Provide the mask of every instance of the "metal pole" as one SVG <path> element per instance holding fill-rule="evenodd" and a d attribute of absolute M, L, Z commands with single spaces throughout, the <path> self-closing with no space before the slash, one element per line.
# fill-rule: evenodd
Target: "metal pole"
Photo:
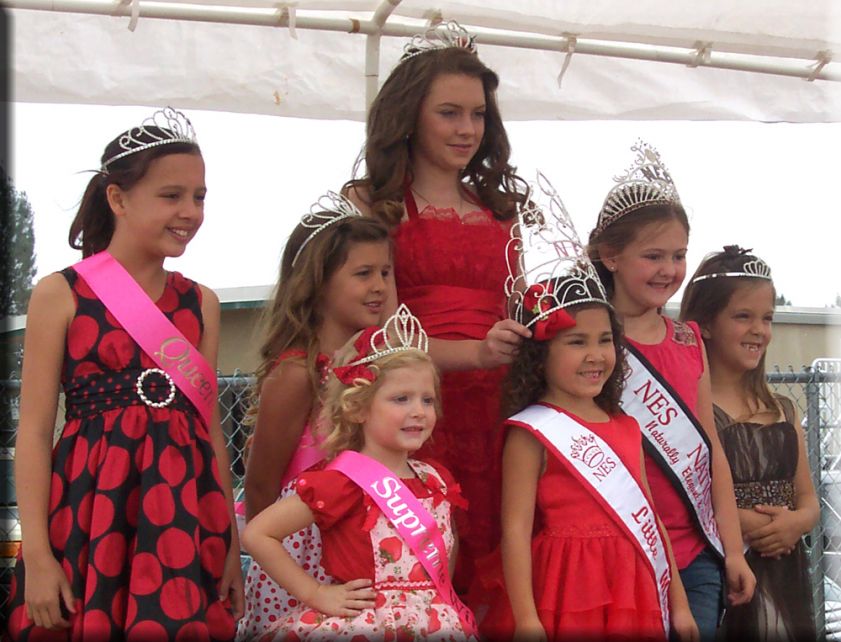
<path fill-rule="evenodd" d="M 821 373 L 812 367 L 807 368 L 811 376 L 805 386 L 807 406 L 806 425 L 809 464 L 814 485 L 817 490 L 820 504 L 825 501 L 824 490 L 821 484 L 821 472 L 822 468 L 821 445 L 820 391 L 819 378 Z M 816 624 L 817 638 L 823 640 L 826 624 L 824 584 L 825 567 L 824 560 L 824 539 L 825 525 L 824 512 L 822 509 L 820 521 L 809 534 L 811 545 L 808 550 L 810 577 L 811 577 L 813 606 Z"/>

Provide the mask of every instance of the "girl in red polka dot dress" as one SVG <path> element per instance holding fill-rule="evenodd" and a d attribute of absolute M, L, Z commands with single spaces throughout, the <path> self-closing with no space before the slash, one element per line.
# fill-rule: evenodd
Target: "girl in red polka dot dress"
<path fill-rule="evenodd" d="M 205 193 L 204 165 L 189 119 L 168 107 L 112 141 L 103 152 L 101 169 L 92 177 L 70 231 L 70 244 L 91 259 L 42 279 L 32 293 L 27 320 L 15 478 L 24 540 L 12 583 L 8 633 L 13 640 L 231 640 L 242 608 L 242 580 L 236 531 L 233 527 L 229 465 L 215 401 L 215 367 L 219 328 L 219 301 L 211 290 L 163 267 L 164 259 L 181 255 L 202 224 Z M 158 368 L 154 350 L 143 351 L 135 339 L 135 321 L 93 292 L 107 280 L 81 269 L 102 256 L 137 296 L 134 317 L 172 332 L 198 366 L 182 362 L 179 371 Z M 206 404 L 196 406 L 184 381 L 196 382 L 204 370 L 212 375 L 212 384 L 205 379 Z M 52 436 L 60 391 L 65 394 L 66 422 L 54 448 Z"/>
<path fill-rule="evenodd" d="M 264 338 L 260 348 L 261 364 L 256 371 L 255 398 L 248 416 L 253 419 L 254 429 L 250 439 L 245 481 L 245 515 L 249 519 L 282 497 L 295 493 L 295 477 L 324 459 L 313 418 L 320 408 L 319 397 L 332 353 L 346 343 L 355 332 L 378 322 L 387 303 L 395 298 L 391 264 L 391 248 L 387 228 L 377 220 L 364 216 L 349 202 L 334 193 L 322 197 L 294 229 L 284 249 L 277 289 L 263 316 Z M 298 602 L 266 575 L 258 563 L 252 561 L 245 579 L 245 614 L 238 624 L 237 640 L 251 640 L 294 609 Z M 283 544 L 299 565 L 321 582 L 328 579 L 320 565 L 321 540 L 316 526 L 291 534 Z"/>

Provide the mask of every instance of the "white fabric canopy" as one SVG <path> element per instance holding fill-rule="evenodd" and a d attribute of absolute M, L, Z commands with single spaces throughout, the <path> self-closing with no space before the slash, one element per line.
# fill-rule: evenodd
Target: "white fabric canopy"
<path fill-rule="evenodd" d="M 437 0 L 302 0 L 285 4 L 264 0 L 208 0 L 177 3 L 165 0 L 5 0 L 13 20 L 13 96 L 16 101 L 137 105 L 159 105 L 300 117 L 362 120 L 366 110 L 366 59 L 369 69 L 369 94 L 396 63 L 407 35 L 421 31 L 429 20 L 456 19 L 477 35 L 480 57 L 501 75 L 500 102 L 505 119 L 702 119 L 813 122 L 841 122 L 841 63 L 832 62 L 833 51 L 841 55 L 841 2 L 837 0 L 704 0 L 563 0 Z M 557 80 L 571 45 L 574 51 L 560 87 Z M 137 19 L 129 30 L 133 10 Z"/>

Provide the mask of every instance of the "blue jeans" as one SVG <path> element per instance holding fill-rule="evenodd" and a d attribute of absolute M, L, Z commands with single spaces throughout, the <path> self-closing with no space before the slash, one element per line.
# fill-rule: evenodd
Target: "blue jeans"
<path fill-rule="evenodd" d="M 680 576 L 687 595 L 691 612 L 700 631 L 700 638 L 702 642 L 712 642 L 715 636 L 723 606 L 723 580 L 722 567 L 716 556 L 707 548 L 698 555 L 687 567 L 680 571 Z"/>

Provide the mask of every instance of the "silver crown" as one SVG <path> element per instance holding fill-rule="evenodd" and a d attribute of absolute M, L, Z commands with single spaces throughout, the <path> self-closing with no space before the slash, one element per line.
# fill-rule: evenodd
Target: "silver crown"
<path fill-rule="evenodd" d="M 400 59 L 399 64 L 409 59 L 426 52 L 449 48 L 462 48 L 472 53 L 476 53 L 475 37 L 455 21 L 442 22 L 429 28 L 424 34 L 415 35 L 404 47 L 404 52 Z"/>
<path fill-rule="evenodd" d="M 693 278 L 689 283 L 696 283 L 708 279 L 727 277 L 758 278 L 771 281 L 772 279 L 770 266 L 762 260 L 756 257 L 753 257 L 743 263 L 741 271 L 721 272 L 701 275 Z"/>
<path fill-rule="evenodd" d="M 518 221 L 512 228 L 505 252 L 509 273 L 505 283 L 509 317 L 522 324 L 527 304 L 534 317 L 526 324 L 528 328 L 557 310 L 576 304 L 590 302 L 609 304 L 608 297 L 594 266 L 589 259 L 560 196 L 545 176 L 538 171 L 536 188 L 531 187 L 529 203 L 518 212 Z M 542 208 L 533 202 L 537 198 L 548 203 Z M 512 256 L 517 257 L 512 265 Z"/>
<path fill-rule="evenodd" d="M 329 190 L 325 195 L 321 196 L 311 207 L 310 212 L 302 217 L 300 223 L 302 227 L 313 230 L 301 244 L 292 260 L 293 268 L 302 251 L 311 240 L 326 228 L 342 220 L 354 217 L 362 217 L 363 215 L 351 201 L 342 195 Z"/>
<path fill-rule="evenodd" d="M 102 162 L 101 171 L 107 174 L 107 169 L 110 164 L 117 160 L 132 154 L 157 146 L 173 143 L 186 143 L 197 144 L 195 132 L 189 119 L 181 112 L 171 107 L 165 107 L 144 120 L 139 126 L 131 129 L 119 137 L 118 144 L 123 151 Z"/>
<path fill-rule="evenodd" d="M 384 323 L 382 327 L 371 335 L 367 352 L 363 357 L 353 360 L 347 366 L 356 366 L 377 360 L 387 355 L 414 349 L 428 352 L 428 338 L 419 321 L 410 311 L 406 304 L 401 304 L 392 316 Z"/>
<path fill-rule="evenodd" d="M 662 162 L 658 150 L 641 140 L 630 148 L 636 155 L 633 164 L 624 174 L 614 177 L 616 184 L 609 192 L 600 211 L 594 232 L 599 233 L 623 216 L 644 206 L 653 204 L 680 203 L 679 195 L 670 174 Z"/>

